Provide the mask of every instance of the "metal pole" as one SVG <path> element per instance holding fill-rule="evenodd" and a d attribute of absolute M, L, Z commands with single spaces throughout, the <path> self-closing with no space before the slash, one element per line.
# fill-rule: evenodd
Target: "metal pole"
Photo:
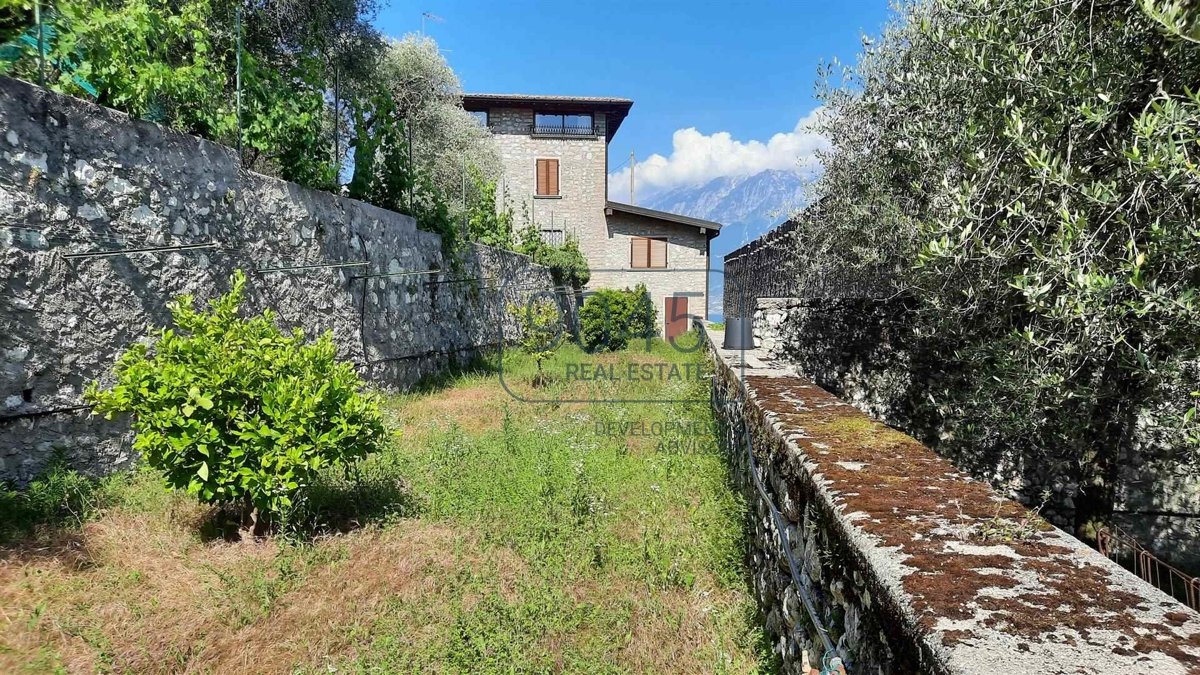
<path fill-rule="evenodd" d="M 40 0 L 35 0 L 34 7 L 35 20 L 38 30 L 38 48 L 39 70 L 39 85 L 44 87 L 46 83 L 45 66 L 45 56 L 44 31 L 40 8 Z"/>
<path fill-rule="evenodd" d="M 630 156 L 630 204 L 635 205 L 635 198 L 634 194 L 635 186 L 635 155 L 633 151 L 631 151 Z"/>
<path fill-rule="evenodd" d="M 462 158 L 462 197 L 463 225 L 462 230 L 464 241 L 467 237 L 468 233 L 468 224 L 467 201 L 466 195 L 467 173 L 467 165 L 465 154 Z"/>
<path fill-rule="evenodd" d="M 335 171 L 334 179 L 336 184 L 340 182 L 339 141 L 338 135 L 339 131 L 339 109 L 338 105 L 339 97 L 339 72 L 335 63 L 334 68 L 333 116 L 334 120 L 334 149 L 333 160 Z"/>
<path fill-rule="evenodd" d="M 406 110 L 405 121 L 407 129 L 408 147 L 408 168 L 410 175 L 409 206 L 410 214 L 415 218 L 414 201 L 414 197 L 416 178 L 416 170 L 413 161 L 413 134 L 410 116 Z"/>
<path fill-rule="evenodd" d="M 236 61 L 235 74 L 237 137 L 237 147 L 239 166 L 242 166 L 243 159 L 242 104 L 242 10 L 240 2 L 236 9 L 235 21 L 236 27 Z"/>

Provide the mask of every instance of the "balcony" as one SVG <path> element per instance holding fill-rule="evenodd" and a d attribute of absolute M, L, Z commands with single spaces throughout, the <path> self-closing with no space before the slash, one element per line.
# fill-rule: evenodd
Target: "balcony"
<path fill-rule="evenodd" d="M 534 136 L 555 137 L 578 137 L 589 138 L 604 135 L 604 131 L 598 124 L 579 126 L 573 125 L 533 124 L 528 127 L 530 134 Z"/>

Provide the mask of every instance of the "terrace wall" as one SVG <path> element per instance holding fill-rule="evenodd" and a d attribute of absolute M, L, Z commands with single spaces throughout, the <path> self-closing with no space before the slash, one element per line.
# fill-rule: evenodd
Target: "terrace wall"
<path fill-rule="evenodd" d="M 63 450 L 74 465 L 95 474 L 128 464 L 131 458 L 127 426 L 90 417 L 80 398 L 86 382 L 107 377 L 118 354 L 134 341 L 146 339 L 170 319 L 166 304 L 186 292 L 202 302 L 223 292 L 234 269 L 248 271 L 247 313 L 271 308 L 285 327 L 300 327 L 310 335 L 331 330 L 341 358 L 351 360 L 365 378 L 386 389 L 402 388 L 505 338 L 506 303 L 522 301 L 536 291 L 558 295 L 549 272 L 523 256 L 478 245 L 467 251 L 456 269 L 444 258 L 440 237 L 417 229 L 414 219 L 363 203 L 241 170 L 235 150 L 15 80 L 0 77 L 0 277 L 5 282 L 0 298 L 0 479 L 22 483 L 38 473 L 55 450 Z M 68 256 L 133 249 L 187 246 L 202 248 L 84 257 Z M 572 312 L 573 295 L 558 296 L 566 311 Z"/>
<path fill-rule="evenodd" d="M 1200 672 L 1200 616 L 981 482 L 972 479 L 916 440 L 873 420 L 761 351 L 729 351 L 719 348 L 723 335 L 709 332 L 714 373 L 712 395 L 735 482 L 740 483 L 749 503 L 749 562 L 761 610 L 786 672 L 800 673 L 800 651 L 843 658 L 849 673 L 1095 674 Z M 835 648 L 828 655 L 796 588 L 797 583 L 812 602 L 815 614 Z M 794 578 L 788 566 L 783 534 L 799 570 Z M 776 526 L 772 509 L 777 509 L 783 527 Z M 756 486 L 754 476 L 763 484 L 765 499 Z"/>
<path fill-rule="evenodd" d="M 821 268 L 808 258 L 796 221 L 789 221 L 724 257 L 724 316 L 754 319 L 756 339 L 774 357 L 789 362 L 814 381 L 869 414 L 912 435 L 946 455 L 961 468 L 1031 505 L 1044 504 L 1043 514 L 1063 527 L 1074 523 L 1079 486 L 1073 477 L 1053 471 L 1049 463 L 1033 461 L 1000 438 L 984 443 L 942 442 L 959 437 L 937 402 L 939 392 L 961 386 L 946 359 L 929 341 L 917 339 L 912 312 L 915 303 L 896 291 L 893 269 L 880 268 L 854 271 Z M 1164 393 L 1164 400 L 1174 401 L 1171 411 L 1156 410 L 1148 404 L 1136 413 L 1135 431 L 1120 452 L 1123 459 L 1112 483 L 1112 523 L 1127 531 L 1159 557 L 1194 574 L 1200 574 L 1200 476 L 1178 457 L 1188 450 L 1171 441 L 1162 421 L 1191 405 L 1190 388 L 1182 382 Z M 1193 364 L 1192 381 L 1200 374 L 1200 364 Z"/>

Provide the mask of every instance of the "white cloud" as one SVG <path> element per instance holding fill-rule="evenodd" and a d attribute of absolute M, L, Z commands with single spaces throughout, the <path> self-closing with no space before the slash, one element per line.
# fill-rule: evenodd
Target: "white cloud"
<path fill-rule="evenodd" d="M 639 196 L 686 185 L 698 185 L 718 177 L 752 175 L 768 169 L 789 170 L 813 176 L 821 169 L 816 153 L 829 147 L 828 140 L 815 131 L 815 126 L 824 110 L 818 108 L 799 120 L 792 130 L 775 134 L 765 142 L 757 140 L 738 141 L 728 132 L 722 131 L 707 135 L 692 127 L 674 131 L 672 142 L 673 147 L 669 158 L 656 154 L 636 163 L 636 191 Z M 609 175 L 610 199 L 627 202 L 629 195 L 629 166 Z"/>

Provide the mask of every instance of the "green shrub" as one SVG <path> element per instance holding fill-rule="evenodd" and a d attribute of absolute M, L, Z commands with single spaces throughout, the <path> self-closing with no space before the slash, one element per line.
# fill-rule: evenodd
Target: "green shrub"
<path fill-rule="evenodd" d="M 284 513 L 322 468 L 353 463 L 378 445 L 385 433 L 376 399 L 361 392 L 362 382 L 349 364 L 337 362 L 330 334 L 308 344 L 299 328 L 289 335 L 280 332 L 270 311 L 246 320 L 238 316 L 246 279 L 239 271 L 232 278 L 232 291 L 211 303 L 209 312 L 197 311 L 189 295 L 170 305 L 175 328 L 164 329 L 153 349 L 134 343 L 116 364 L 116 386 L 104 391 L 92 382 L 85 395 L 96 411 L 110 418 L 116 413 L 132 413 L 136 440 L 134 445 L 150 466 L 163 472 L 169 486 L 186 490 L 206 503 L 240 504 L 247 519 L 254 509 L 268 520 Z"/>
<path fill-rule="evenodd" d="M 497 184 L 495 180 L 487 180 L 478 167 L 470 166 L 469 171 L 473 195 L 468 205 L 466 214 L 467 222 L 467 232 L 469 240 L 490 246 L 507 249 L 513 249 L 513 215 L 510 208 L 497 208 Z"/>
<path fill-rule="evenodd" d="M 518 321 L 520 328 L 520 343 L 522 350 L 534 358 L 537 370 L 534 380 L 535 387 L 545 384 L 547 379 L 542 368 L 544 361 L 551 357 L 559 342 L 563 327 L 559 310 L 555 303 L 547 299 L 540 299 L 523 305 L 509 304 L 508 312 Z"/>
<path fill-rule="evenodd" d="M 639 284 L 632 290 L 601 289 L 587 298 L 579 314 L 582 346 L 589 351 L 614 351 L 624 349 L 632 338 L 639 337 L 648 339 L 656 335 L 657 314 L 644 284 Z"/>
<path fill-rule="evenodd" d="M 657 313 L 645 284 L 638 283 L 632 291 L 625 291 L 629 294 L 628 301 L 630 305 L 629 328 L 630 336 L 648 339 L 654 337 L 657 333 Z"/>
<path fill-rule="evenodd" d="M 55 455 L 47 465 L 44 471 L 23 490 L 16 490 L 0 486 L 0 513 L 4 514 L 0 521 L 0 542 L 6 541 L 17 535 L 30 532 L 38 525 L 77 527 L 92 517 L 99 508 L 99 483 L 69 467 L 63 455 Z"/>
<path fill-rule="evenodd" d="M 586 259 L 579 248 L 577 239 L 569 235 L 561 246 L 555 246 L 546 242 L 536 227 L 530 225 L 519 231 L 515 251 L 530 256 L 536 263 L 549 267 L 556 283 L 568 286 L 577 290 L 583 288 L 590 279 L 590 270 Z"/>
<path fill-rule="evenodd" d="M 579 248 L 576 238 L 568 236 L 562 246 L 547 246 L 535 260 L 540 263 L 549 267 L 556 283 L 576 289 L 582 289 L 590 279 L 590 270 L 586 259 Z"/>

